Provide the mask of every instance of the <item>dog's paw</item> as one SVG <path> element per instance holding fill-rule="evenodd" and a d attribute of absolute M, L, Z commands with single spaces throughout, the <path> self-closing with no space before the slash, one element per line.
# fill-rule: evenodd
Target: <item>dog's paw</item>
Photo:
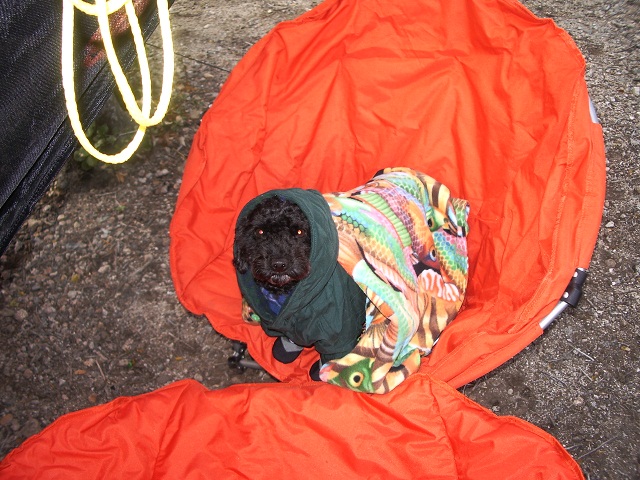
<path fill-rule="evenodd" d="M 296 344 L 286 337 L 278 337 L 275 342 L 273 346 L 272 353 L 273 357 L 280 362 L 287 364 L 293 362 L 299 356 L 303 349 L 304 348 Z"/>

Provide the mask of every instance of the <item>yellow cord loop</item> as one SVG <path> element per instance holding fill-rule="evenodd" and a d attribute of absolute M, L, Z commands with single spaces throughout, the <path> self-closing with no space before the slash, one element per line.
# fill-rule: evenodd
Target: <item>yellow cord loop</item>
<path fill-rule="evenodd" d="M 89 154 L 102 161 L 113 164 L 122 163 L 129 159 L 138 148 L 144 136 L 146 127 L 158 124 L 163 118 L 167 111 L 171 95 L 174 67 L 174 59 L 169 18 L 169 9 L 167 0 L 157 0 L 159 21 L 163 47 L 163 81 L 160 97 L 155 113 L 150 117 L 151 103 L 151 77 L 143 37 L 132 0 L 95 0 L 95 5 L 81 0 L 63 0 L 62 35 L 62 80 L 69 118 L 73 129 L 80 143 Z M 74 12 L 75 8 L 88 15 L 97 17 L 106 54 L 117 85 L 129 113 L 139 127 L 131 142 L 120 152 L 114 155 L 102 153 L 93 146 L 85 134 L 80 120 L 76 101 L 73 62 L 73 46 Z M 134 40 L 142 82 L 142 109 L 140 109 L 115 52 L 109 26 L 109 15 L 119 10 L 124 6 Z"/>

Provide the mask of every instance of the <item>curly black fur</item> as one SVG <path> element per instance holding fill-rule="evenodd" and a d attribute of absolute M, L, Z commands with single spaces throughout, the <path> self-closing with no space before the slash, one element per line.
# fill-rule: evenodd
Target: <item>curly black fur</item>
<path fill-rule="evenodd" d="M 245 217 L 240 220 L 236 226 L 235 238 L 236 252 L 233 261 L 234 266 L 240 273 L 244 273 L 250 269 L 257 283 L 270 291 L 277 293 L 285 293 L 291 290 L 293 286 L 308 275 L 310 271 L 310 255 L 311 249 L 310 228 L 308 220 L 298 205 L 288 200 L 275 196 L 263 200 Z"/>

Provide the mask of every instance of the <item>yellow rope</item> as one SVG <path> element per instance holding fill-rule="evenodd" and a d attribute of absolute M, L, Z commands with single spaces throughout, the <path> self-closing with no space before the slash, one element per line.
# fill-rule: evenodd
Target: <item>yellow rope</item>
<path fill-rule="evenodd" d="M 169 9 L 167 0 L 157 0 L 159 20 L 163 46 L 163 82 L 159 101 L 154 115 L 150 117 L 151 97 L 151 80 L 147 56 L 141 31 L 132 0 L 96 0 L 94 5 L 81 0 L 63 0 L 62 35 L 62 79 L 68 113 L 72 127 L 80 143 L 88 153 L 98 159 L 108 163 L 122 163 L 129 159 L 140 145 L 147 127 L 158 124 L 166 113 L 170 99 L 173 80 L 174 60 L 169 18 Z M 73 62 L 73 46 L 74 12 L 76 8 L 88 15 L 97 16 L 105 50 L 114 77 L 128 111 L 139 127 L 131 142 L 120 152 L 114 155 L 102 153 L 93 146 L 85 134 L 80 120 L 76 101 Z M 110 33 L 108 16 L 123 7 L 124 6 L 134 40 L 142 82 L 142 109 L 140 109 L 118 60 Z"/>

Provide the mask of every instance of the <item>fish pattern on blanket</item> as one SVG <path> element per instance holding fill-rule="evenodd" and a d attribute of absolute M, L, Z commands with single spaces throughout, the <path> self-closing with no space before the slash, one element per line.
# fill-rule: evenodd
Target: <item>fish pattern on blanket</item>
<path fill-rule="evenodd" d="M 468 274 L 467 237 L 469 205 L 467 201 L 452 197 L 448 188 L 431 177 L 408 168 L 385 168 L 366 184 L 346 192 L 325 194 L 339 235 L 339 262 L 363 290 L 368 298 L 364 330 L 355 348 L 344 357 L 329 361 L 321 367 L 320 376 L 323 381 L 358 391 L 386 394 L 419 368 L 422 356 L 430 352 L 443 329 L 454 319 L 461 307 L 466 290 Z"/>

